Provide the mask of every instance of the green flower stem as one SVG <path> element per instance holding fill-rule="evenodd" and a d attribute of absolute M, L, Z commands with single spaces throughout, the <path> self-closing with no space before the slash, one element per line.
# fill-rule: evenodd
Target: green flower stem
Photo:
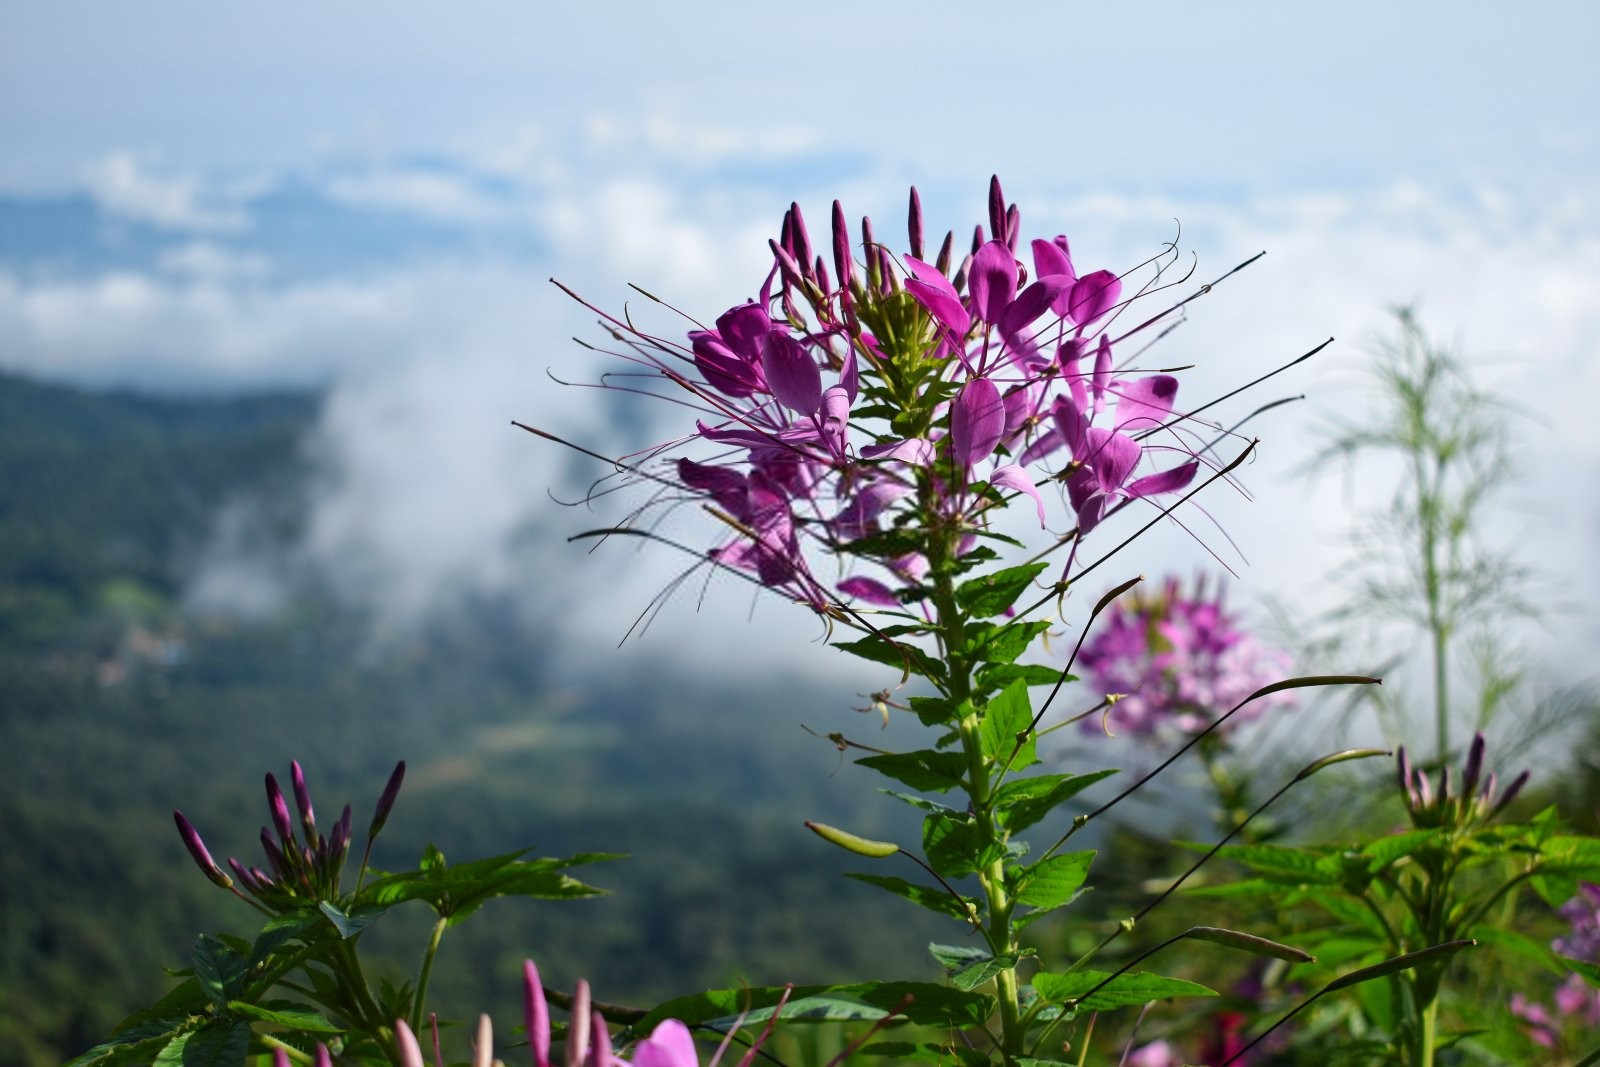
<path fill-rule="evenodd" d="M 1422 1012 L 1419 1044 L 1418 1067 L 1433 1067 L 1436 1038 L 1436 1026 L 1438 1007 L 1438 1002 L 1435 997 Z"/>
<path fill-rule="evenodd" d="M 296 1063 L 313 1064 L 313 1057 L 301 1050 L 269 1034 L 256 1034 L 257 1041 L 269 1048 L 283 1051 L 288 1058 Z"/>
<path fill-rule="evenodd" d="M 386 1034 L 392 1037 L 391 1020 L 387 1019 L 373 997 L 354 947 L 350 941 L 340 940 L 337 944 L 331 961 L 354 1008 L 354 1013 L 364 1026 L 380 1035 L 386 1048 L 393 1048 L 392 1040 L 381 1036 Z"/>
<path fill-rule="evenodd" d="M 971 812 L 986 845 L 1005 845 L 1006 835 L 998 826 L 991 806 L 991 766 L 982 749 L 979 712 L 971 707 L 971 660 L 964 654 L 966 619 L 956 601 L 949 567 L 958 533 L 935 529 L 929 540 L 931 571 L 935 576 L 933 596 L 946 665 L 948 697 L 956 708 L 968 707 L 959 724 L 959 736 L 968 767 L 967 788 Z M 1012 924 L 1013 901 L 1007 890 L 1003 854 L 977 873 L 988 902 L 989 926 L 987 939 L 996 952 L 1010 954 L 1018 947 Z M 1006 967 L 995 976 L 1002 1031 L 1001 1052 L 1008 1064 L 1024 1053 L 1024 1038 L 1016 967 Z"/>
<path fill-rule="evenodd" d="M 413 1001 L 411 1016 L 411 1027 L 414 1032 L 420 1032 L 425 997 L 435 957 L 448 923 L 447 917 L 441 916 L 435 923 L 421 963 Z"/>

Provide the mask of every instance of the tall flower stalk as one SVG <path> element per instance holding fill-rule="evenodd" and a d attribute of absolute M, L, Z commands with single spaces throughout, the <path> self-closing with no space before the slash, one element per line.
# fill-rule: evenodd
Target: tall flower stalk
<path fill-rule="evenodd" d="M 906 252 L 892 252 L 863 218 L 857 247 L 841 204 L 832 205 L 831 258 L 814 249 L 798 204 L 786 212 L 759 295 L 674 340 L 592 306 L 619 345 L 610 352 L 631 365 L 626 389 L 667 399 L 695 415 L 692 432 L 637 454 L 612 460 L 617 480 L 650 486 L 649 498 L 625 521 L 578 537 L 640 536 L 664 541 L 696 557 L 687 574 L 705 566 L 741 577 L 806 607 L 856 638 L 836 645 L 928 686 L 903 705 L 937 733 L 931 748 L 866 756 L 859 763 L 923 794 L 959 793 L 959 803 L 896 793 L 925 813 L 920 851 L 809 823 L 824 838 L 864 857 L 913 859 L 938 885 L 871 873 L 854 876 L 968 925 L 983 948 L 934 947 L 955 990 L 907 990 L 907 1018 L 979 1032 L 1007 1064 L 1036 1055 L 1069 1033 L 1085 1043 L 1095 1012 L 1177 996 L 1211 995 L 1202 985 L 1149 974 L 1090 970 L 1095 954 L 1025 977 L 1022 931 L 1030 922 L 1069 906 L 1083 889 L 1094 853 L 1061 851 L 1074 834 L 1161 770 L 1072 822 L 1032 863 L 1019 836 L 1112 772 L 1031 775 L 1039 729 L 1073 666 L 1018 663 L 1053 624 L 1047 612 L 1141 532 L 1211 485 L 1226 484 L 1255 447 L 1207 420 L 1207 404 L 1182 412 L 1174 374 L 1135 366 L 1146 344 L 1215 281 L 1148 314 L 1129 312 L 1135 303 L 1187 281 L 1171 278 L 1175 245 L 1130 272 L 1079 271 L 1065 235 L 1022 240 L 1020 213 L 990 181 L 987 226 L 977 225 L 967 254 L 957 263 L 953 231 L 930 257 L 920 198 L 909 196 Z M 658 533 L 654 513 L 695 502 L 717 519 L 721 538 L 702 550 Z M 1255 701 L 1296 686 L 1374 680 L 1332 676 L 1277 682 L 1214 709 L 1172 760 Z M 1043 550 L 1020 562 L 1001 554 L 1025 547 L 993 522 L 1013 503 L 1050 535 Z M 1141 513 L 1132 535 L 1091 559 L 1089 540 L 1129 509 Z M 1301 959 L 1304 954 L 1261 938 L 1197 927 L 1234 948 Z M 1103 948 L 1134 924 L 1130 918 L 1106 935 Z M 1097 602 L 1101 611 L 1136 578 Z M 1037 707 L 1030 690 L 1054 687 Z"/>

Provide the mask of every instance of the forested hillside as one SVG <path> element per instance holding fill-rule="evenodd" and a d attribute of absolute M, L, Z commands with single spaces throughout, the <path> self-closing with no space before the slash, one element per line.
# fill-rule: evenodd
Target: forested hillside
<path fill-rule="evenodd" d="M 396 758 L 412 768 L 375 862 L 408 866 L 429 840 L 458 860 L 528 845 L 545 854 L 612 849 L 632 856 L 589 875 L 614 895 L 565 905 L 499 901 L 446 940 L 432 984 L 453 1014 L 491 1008 L 515 1015 L 517 962 L 531 953 L 561 986 L 585 974 L 607 1000 L 649 999 L 722 982 L 932 974 L 915 947 L 927 940 L 894 900 L 837 876 L 848 864 L 804 834 L 803 817 L 849 819 L 863 831 L 890 830 L 882 804 L 853 815 L 871 786 L 797 724 L 838 722 L 850 694 L 820 692 L 797 683 L 766 688 L 761 701 L 687 678 L 631 678 L 626 654 L 613 674 L 580 688 L 556 682 L 542 659 L 539 626 L 501 602 L 480 602 L 412 640 L 375 649 L 360 611 L 305 587 L 270 621 L 245 622 L 184 612 L 183 591 L 223 504 L 241 493 L 272 501 L 261 536 L 290 543 L 299 522 L 308 469 L 300 443 L 318 415 L 315 395 L 189 401 L 82 392 L 0 375 L 0 827 L 0 1063 L 53 1064 L 102 1038 L 129 1008 L 157 996 L 201 929 L 246 929 L 250 916 L 196 872 L 172 827 L 170 809 L 181 806 L 220 855 L 253 856 L 264 813 L 260 777 L 300 759 L 329 817 L 348 799 L 362 822 Z M 393 979 L 410 978 L 423 917 L 399 915 L 366 935 L 391 954 Z M 759 960 L 763 974 L 736 971 L 738 960 Z"/>

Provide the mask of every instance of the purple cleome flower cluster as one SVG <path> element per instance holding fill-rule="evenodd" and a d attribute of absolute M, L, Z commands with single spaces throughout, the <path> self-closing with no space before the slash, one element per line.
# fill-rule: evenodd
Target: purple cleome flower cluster
<path fill-rule="evenodd" d="M 347 804 L 327 835 L 319 832 L 310 794 L 300 764 L 291 762 L 291 783 L 303 839 L 296 836 L 294 821 L 285 796 L 273 774 L 269 773 L 264 778 L 272 830 L 262 826 L 259 836 L 269 869 L 248 867 L 232 856 L 226 862 L 235 875 L 232 879 L 217 865 L 195 826 L 178 810 L 173 813 L 181 839 L 198 867 L 214 884 L 242 896 L 236 885 L 243 885 L 258 906 L 270 911 L 282 911 L 304 901 L 332 900 L 338 898 L 343 868 L 351 846 L 351 808 Z M 367 831 L 367 851 L 389 817 L 405 775 L 404 761 L 398 762 L 381 794 Z"/>
<path fill-rule="evenodd" d="M 693 433 L 648 452 L 650 462 L 622 467 L 661 488 L 654 503 L 703 502 L 731 531 L 708 557 L 821 612 L 835 611 L 841 596 L 888 608 L 916 602 L 930 561 L 891 534 L 909 524 L 981 531 L 988 511 L 1022 494 L 1033 500 L 1041 527 L 1048 522 L 1042 480 L 1064 483 L 1071 544 L 1125 503 L 1187 488 L 1206 459 L 1173 418 L 1178 381 L 1169 374 L 1134 375 L 1115 356 L 1115 345 L 1162 317 L 1158 315 L 1114 339 L 1107 328 L 1126 305 L 1122 278 L 1107 269 L 1078 273 L 1065 235 L 1033 240 L 1019 260 L 1020 216 L 994 179 L 990 184 L 988 228 L 976 227 L 969 254 L 952 270 L 953 232 L 930 262 L 925 255 L 921 199 L 910 192 L 908 253 L 898 256 L 875 238 L 870 219 L 862 219 L 858 260 L 842 205 L 833 204 L 831 257 L 816 253 L 798 204 L 785 213 L 780 239 L 769 242 L 775 263 L 755 300 L 731 308 L 681 343 L 651 335 L 590 305 L 628 348 L 618 352 L 697 414 Z M 848 573 L 826 584 L 810 560 L 818 552 L 867 560 L 883 573 Z M 704 446 L 664 467 L 654 462 L 671 450 Z"/>
<path fill-rule="evenodd" d="M 1549 1007 L 1520 993 L 1512 994 L 1509 1010 L 1522 1022 L 1525 1035 L 1542 1047 L 1555 1049 L 1560 1046 L 1563 1029 L 1570 1028 L 1586 1033 L 1600 1032 L 1600 990 L 1593 987 L 1579 974 L 1571 973 L 1558 988 Z M 1558 911 L 1570 924 L 1569 933 L 1552 941 L 1551 948 L 1562 956 L 1600 965 L 1600 884 L 1581 883 L 1578 894 L 1564 904 Z"/>
<path fill-rule="evenodd" d="M 1128 596 L 1116 604 L 1078 655 L 1089 686 L 1112 699 L 1103 719 L 1085 718 L 1082 729 L 1128 733 L 1148 739 L 1166 733 L 1197 734 L 1221 714 L 1260 688 L 1285 676 L 1290 666 L 1288 655 L 1259 643 L 1224 606 L 1221 592 L 1208 596 L 1203 581 L 1186 594 L 1176 578 L 1169 578 L 1156 596 Z M 1221 727 L 1225 735 L 1274 708 L 1293 705 L 1292 695 L 1278 692 L 1245 706 Z"/>

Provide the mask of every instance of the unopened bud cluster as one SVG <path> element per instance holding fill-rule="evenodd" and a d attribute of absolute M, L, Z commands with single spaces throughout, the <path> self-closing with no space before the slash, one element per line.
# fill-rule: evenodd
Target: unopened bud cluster
<path fill-rule="evenodd" d="M 1474 735 L 1458 782 L 1453 784 L 1450 766 L 1441 767 L 1436 789 L 1421 768 L 1413 767 L 1403 746 L 1397 751 L 1398 781 L 1413 825 L 1419 828 L 1467 829 L 1490 821 L 1511 803 L 1529 780 L 1530 772 L 1524 769 L 1501 793 L 1495 772 L 1484 774 L 1485 740 L 1481 732 Z"/>
<path fill-rule="evenodd" d="M 347 804 L 326 835 L 319 830 L 309 790 L 300 764 L 291 762 L 291 783 L 296 809 L 292 814 L 286 796 L 271 772 L 264 777 L 271 828 L 263 826 L 259 834 L 266 866 L 248 866 L 232 856 L 226 862 L 233 875 L 232 879 L 216 864 L 195 826 L 178 810 L 173 816 L 185 846 L 206 877 L 221 887 L 238 892 L 236 885 L 244 887 L 266 910 L 280 911 L 302 902 L 337 899 L 341 891 L 341 878 L 352 840 L 352 811 Z M 403 779 L 405 763 L 398 762 L 380 798 L 368 830 L 368 849 L 389 816 Z"/>

